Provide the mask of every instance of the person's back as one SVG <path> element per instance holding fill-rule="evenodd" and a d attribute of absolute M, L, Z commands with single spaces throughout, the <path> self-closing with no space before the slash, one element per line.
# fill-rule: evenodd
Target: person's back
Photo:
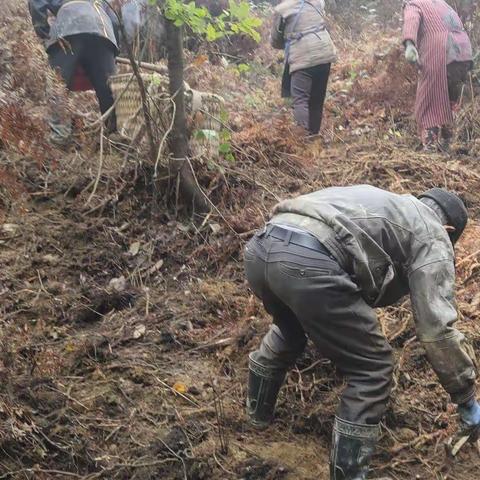
<path fill-rule="evenodd" d="M 448 236 L 439 219 L 431 210 L 413 195 L 403 195 L 394 193 L 369 185 L 358 185 L 349 187 L 332 187 L 321 190 L 279 203 L 275 209 L 275 214 L 279 214 L 286 210 L 304 209 L 308 208 L 315 212 L 315 216 L 328 222 L 342 222 L 342 217 L 351 222 L 359 229 L 365 233 L 387 252 L 396 263 L 408 261 L 410 253 L 402 250 L 406 243 L 414 239 L 438 237 L 448 242 Z"/>
<path fill-rule="evenodd" d="M 282 17 L 285 23 L 284 34 L 285 41 L 289 43 L 288 50 L 288 54 L 291 73 L 301 69 L 334 62 L 336 59 L 336 52 L 326 27 L 325 12 L 325 4 L 324 0 L 313 0 L 309 1 L 297 0 L 286 0 L 278 5 L 275 9 L 276 13 Z"/>
<path fill-rule="evenodd" d="M 408 277 L 415 270 L 434 261 L 453 261 L 453 250 L 447 233 L 440 219 L 433 210 L 412 195 L 400 195 L 367 185 L 329 188 L 282 202 L 276 206 L 272 223 L 297 225 L 314 234 L 337 256 L 347 270 L 356 276 L 359 284 L 365 291 L 365 297 L 369 304 L 387 305 L 397 300 L 408 292 Z"/>
<path fill-rule="evenodd" d="M 47 49 L 61 39 L 74 35 L 85 34 L 94 35 L 107 39 L 117 50 L 118 46 L 117 20 L 115 15 L 105 3 L 92 0 L 29 0 L 29 6 L 35 30 L 38 36 L 46 41 Z M 50 26 L 48 23 L 48 15 L 49 12 L 56 17 Z"/>

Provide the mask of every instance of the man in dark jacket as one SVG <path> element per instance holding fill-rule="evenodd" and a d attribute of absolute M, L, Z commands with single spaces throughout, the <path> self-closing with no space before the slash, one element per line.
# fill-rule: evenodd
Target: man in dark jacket
<path fill-rule="evenodd" d="M 467 222 L 467 211 L 459 197 L 438 187 L 416 198 L 410 195 L 399 195 L 366 185 L 352 187 L 330 188 L 279 203 L 270 222 L 248 243 L 245 253 L 246 274 L 252 290 L 263 302 L 267 312 L 273 316 L 273 324 L 257 351 L 250 354 L 248 412 L 254 425 L 264 427 L 271 422 L 278 393 L 288 369 L 302 352 L 308 336 L 323 355 L 332 360 L 347 380 L 334 424 L 330 479 L 335 480 L 362 480 L 366 478 L 370 458 L 373 453 L 379 432 L 379 423 L 385 411 L 390 392 L 393 367 L 392 350 L 379 327 L 374 308 L 392 304 L 410 293 L 418 337 L 440 382 L 456 404 L 466 432 L 473 438 L 480 429 L 480 407 L 475 398 L 475 371 L 471 353 L 463 335 L 453 326 L 458 317 L 454 299 L 455 271 L 453 246 L 462 234 Z"/>
<path fill-rule="evenodd" d="M 93 88 L 96 92 L 102 116 L 112 107 L 114 102 L 113 95 L 108 83 L 108 79 L 115 71 L 115 57 L 118 53 L 117 19 L 114 13 L 106 3 L 98 0 L 29 0 L 29 7 L 36 35 L 43 40 L 48 54 L 51 66 L 60 72 L 68 89 L 73 90 Z M 116 130 L 116 121 L 114 111 L 107 120 L 107 132 L 112 132 Z M 79 87 L 77 82 L 82 73 L 86 76 L 90 85 Z M 49 22 L 49 14 L 54 16 L 53 22 Z"/>

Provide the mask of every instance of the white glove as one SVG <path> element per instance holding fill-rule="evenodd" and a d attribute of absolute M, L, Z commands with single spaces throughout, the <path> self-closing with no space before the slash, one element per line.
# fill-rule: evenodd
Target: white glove
<path fill-rule="evenodd" d="M 413 42 L 409 41 L 406 42 L 405 57 L 406 59 L 409 63 L 416 64 L 419 62 L 419 55 L 418 51 Z"/>

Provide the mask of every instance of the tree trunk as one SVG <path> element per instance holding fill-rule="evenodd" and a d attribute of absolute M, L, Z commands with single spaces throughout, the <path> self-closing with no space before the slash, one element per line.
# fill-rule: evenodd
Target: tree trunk
<path fill-rule="evenodd" d="M 167 43 L 169 82 L 170 95 L 174 99 L 176 110 L 174 121 L 173 129 L 170 136 L 169 144 L 173 157 L 171 161 L 171 171 L 175 176 L 180 174 L 180 192 L 183 198 L 192 204 L 195 212 L 203 214 L 210 210 L 209 203 L 200 188 L 192 170 L 191 165 L 187 158 L 188 156 L 188 148 L 187 127 L 185 107 L 184 74 L 183 35 L 181 28 L 175 26 L 173 22 L 166 20 Z"/>

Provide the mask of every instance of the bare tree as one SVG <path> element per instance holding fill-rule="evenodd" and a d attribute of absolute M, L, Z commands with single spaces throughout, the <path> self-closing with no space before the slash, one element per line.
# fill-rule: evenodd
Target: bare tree
<path fill-rule="evenodd" d="M 168 65 L 170 94 L 175 104 L 175 115 L 172 132 L 169 141 L 170 149 L 173 157 L 170 163 L 172 173 L 179 175 L 181 193 L 185 199 L 189 201 L 193 206 L 195 211 L 199 213 L 206 213 L 209 209 L 209 204 L 206 199 L 197 182 L 188 157 L 189 149 L 188 143 L 186 114 L 185 107 L 184 72 L 183 32 L 181 27 L 175 26 L 173 22 L 166 20 L 167 43 Z"/>

